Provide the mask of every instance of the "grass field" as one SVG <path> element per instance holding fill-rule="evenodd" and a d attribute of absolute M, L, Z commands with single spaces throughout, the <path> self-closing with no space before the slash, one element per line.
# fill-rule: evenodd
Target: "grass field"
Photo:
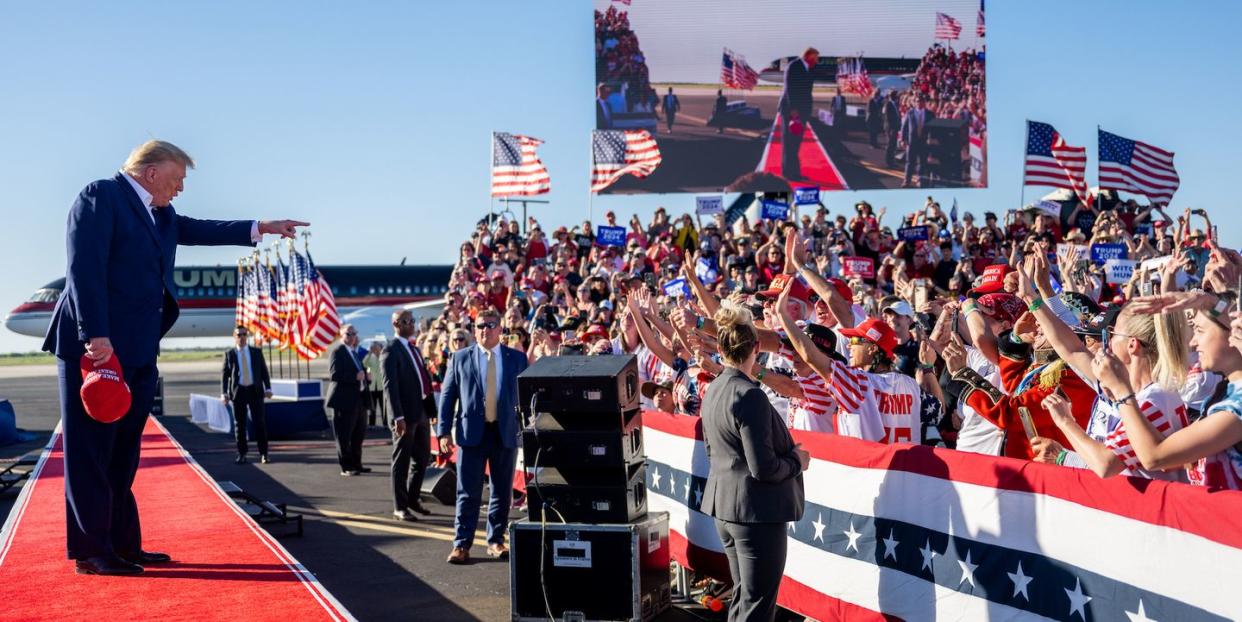
<path fill-rule="evenodd" d="M 166 350 L 161 353 L 160 358 L 161 362 L 180 361 L 198 361 L 220 359 L 222 348 L 194 348 L 189 349 Z M 29 353 L 22 353 L 0 354 L 0 366 L 54 364 L 55 360 L 52 354 L 31 352 Z"/>

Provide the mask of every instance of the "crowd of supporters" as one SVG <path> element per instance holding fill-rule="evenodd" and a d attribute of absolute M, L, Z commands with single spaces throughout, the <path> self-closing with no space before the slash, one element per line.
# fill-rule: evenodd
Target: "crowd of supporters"
<path fill-rule="evenodd" d="M 448 353 L 471 344 L 472 318 L 490 306 L 502 312 L 503 342 L 535 359 L 550 355 L 637 355 L 646 407 L 695 416 L 706 386 L 720 370 L 713 319 L 723 306 L 752 313 L 763 353 L 757 378 L 791 428 L 847 435 L 885 443 L 922 443 L 1090 469 L 1104 477 L 1120 474 L 1239 489 L 1242 481 L 1242 321 L 1236 311 L 1242 255 L 1217 246 L 1210 221 L 1200 209 L 1175 216 L 1105 194 L 1089 205 L 1065 203 L 1058 214 L 1046 205 L 1000 213 L 948 213 L 929 197 L 922 206 L 886 225 L 887 211 L 859 202 L 849 214 L 832 214 L 821 205 L 785 220 L 672 217 L 661 207 L 646 223 L 636 216 L 623 224 L 609 211 L 606 224 L 627 229 L 624 246 L 600 246 L 591 223 L 545 231 L 539 222 L 483 221 L 462 245 L 441 316 L 425 323 L 417 341 L 441 378 Z M 1093 261 L 1093 244 L 1137 260 L 1130 279 L 1118 279 L 1108 263 Z M 871 261 L 872 271 L 853 269 L 861 257 Z"/>
<path fill-rule="evenodd" d="M 953 51 L 936 43 L 925 54 L 912 82 L 911 89 L 902 93 L 900 108 L 902 115 L 916 104 L 918 97 L 927 98 L 927 109 L 933 113 L 935 118 L 963 118 L 969 121 L 971 129 L 976 133 L 986 132 L 986 111 L 985 60 L 979 52 L 973 49 Z"/>
<path fill-rule="evenodd" d="M 651 87 L 646 59 L 640 48 L 637 35 L 630 29 L 627 12 L 610 7 L 605 12 L 595 11 L 595 52 L 597 81 L 608 85 L 625 96 L 627 111 L 643 106 L 653 106 L 656 100 L 655 90 Z"/>

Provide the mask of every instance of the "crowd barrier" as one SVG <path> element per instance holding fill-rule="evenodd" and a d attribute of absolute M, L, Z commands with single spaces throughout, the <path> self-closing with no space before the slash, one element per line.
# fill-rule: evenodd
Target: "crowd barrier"
<path fill-rule="evenodd" d="M 914 445 L 885 445 L 827 434 L 795 431 L 794 437 L 813 457 L 805 476 L 806 508 L 802 520 L 790 524 L 788 558 L 779 597 L 781 606 L 818 620 L 901 619 L 1225 620 L 1242 618 L 1242 599 L 1232 591 L 1242 584 L 1242 492 L 1207 490 L 1189 485 L 1121 477 L 1101 479 L 1088 471 Z M 698 511 L 709 466 L 698 418 L 648 411 L 643 414 L 650 511 L 669 511 L 673 558 L 689 568 L 728 580 L 728 569 L 712 518 Z"/>

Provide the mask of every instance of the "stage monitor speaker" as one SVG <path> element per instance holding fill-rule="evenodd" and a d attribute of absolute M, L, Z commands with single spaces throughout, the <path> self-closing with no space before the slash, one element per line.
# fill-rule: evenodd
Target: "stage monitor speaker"
<path fill-rule="evenodd" d="M 596 523 L 620 523 L 635 520 L 647 512 L 646 463 L 641 461 L 626 468 L 626 477 L 619 484 L 612 473 L 605 472 L 606 477 L 584 480 L 586 473 L 569 471 L 571 477 L 566 477 L 567 470 L 534 468 L 533 461 L 526 465 L 527 505 L 529 517 L 533 520 L 544 518 L 549 521 Z"/>
<path fill-rule="evenodd" d="M 557 415 L 564 429 L 616 429 L 620 424 L 619 415 L 639 407 L 640 386 L 635 355 L 609 356 L 557 356 L 541 358 L 518 376 L 519 404 L 524 421 L 530 422 L 535 415 L 546 413 Z"/>
<path fill-rule="evenodd" d="M 650 513 L 642 521 L 607 525 L 546 523 L 530 520 L 513 523 L 510 528 L 511 558 L 510 566 L 512 618 L 515 622 L 546 622 L 549 608 L 554 620 L 619 620 L 649 622 L 671 605 L 669 525 L 667 512 Z"/>
<path fill-rule="evenodd" d="M 644 460 L 641 412 L 634 410 L 624 416 L 622 430 L 566 430 L 551 426 L 541 427 L 540 422 L 550 424 L 556 422 L 553 415 L 541 415 L 534 424 L 522 431 L 523 455 L 529 466 L 556 469 L 567 475 L 570 482 L 587 481 L 597 474 L 602 474 L 606 480 L 609 474 L 616 474 L 615 481 L 625 483 L 628 478 L 627 468 Z M 572 477 L 581 474 L 581 478 Z"/>
<path fill-rule="evenodd" d="M 432 497 L 438 502 L 447 506 L 455 506 L 456 500 L 456 471 L 450 468 L 428 467 L 424 475 L 422 486 L 420 490 L 422 494 Z"/>
<path fill-rule="evenodd" d="M 966 119 L 935 119 L 927 122 L 928 144 L 928 153 L 932 161 L 931 165 L 937 176 L 945 180 L 961 181 L 965 173 L 965 165 L 970 161 L 969 148 L 969 133 Z"/>

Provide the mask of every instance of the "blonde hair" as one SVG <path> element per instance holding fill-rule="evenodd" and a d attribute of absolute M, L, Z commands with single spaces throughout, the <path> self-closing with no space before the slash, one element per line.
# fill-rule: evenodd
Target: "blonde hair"
<path fill-rule="evenodd" d="M 1186 320 L 1183 313 L 1142 314 L 1126 312 L 1117 319 L 1122 325 L 1122 333 L 1137 339 L 1144 344 L 1143 357 L 1150 366 L 1153 381 L 1166 390 L 1179 391 L 1185 382 L 1190 364 L 1188 349 L 1188 329 Z"/>
<path fill-rule="evenodd" d="M 132 176 L 139 176 L 147 167 L 170 161 L 181 164 L 188 168 L 194 168 L 194 161 L 186 152 L 169 142 L 157 140 L 150 140 L 134 148 L 121 169 Z"/>
<path fill-rule="evenodd" d="M 742 363 L 748 358 L 757 345 L 757 334 L 753 325 L 753 316 L 750 310 L 731 301 L 724 301 L 713 318 L 717 329 L 717 337 L 720 354 L 726 361 L 735 365 Z"/>

